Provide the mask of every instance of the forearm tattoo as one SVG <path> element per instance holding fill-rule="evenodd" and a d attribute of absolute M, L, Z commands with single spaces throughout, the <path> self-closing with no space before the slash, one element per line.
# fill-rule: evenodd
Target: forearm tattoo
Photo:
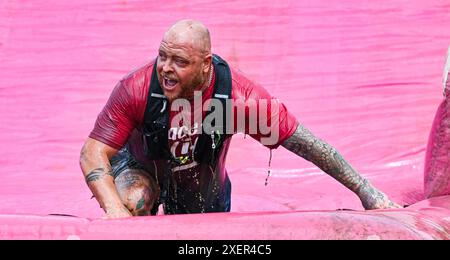
<path fill-rule="evenodd" d="M 108 168 L 104 169 L 105 168 L 97 168 L 93 170 L 88 174 L 85 177 L 86 182 L 89 184 L 89 183 L 97 181 L 108 175 L 114 177 L 112 170 L 109 166 Z"/>
<path fill-rule="evenodd" d="M 323 141 L 317 138 L 307 129 L 303 126 L 299 125 L 294 134 L 282 144 L 285 148 L 313 163 L 325 172 L 337 180 L 345 186 L 354 192 L 360 193 L 362 189 L 367 189 L 369 185 L 368 181 L 356 172 L 351 166 L 339 153 L 335 148 Z"/>

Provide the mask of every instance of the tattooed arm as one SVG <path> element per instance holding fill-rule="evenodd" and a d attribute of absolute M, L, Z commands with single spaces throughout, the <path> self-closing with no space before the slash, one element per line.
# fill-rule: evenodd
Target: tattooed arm
<path fill-rule="evenodd" d="M 85 177 L 86 183 L 105 212 L 107 218 L 124 217 L 132 216 L 130 212 L 124 205 L 121 200 L 114 183 L 114 178 L 109 160 L 113 155 L 117 153 L 117 150 L 107 145 L 93 139 L 89 137 L 81 151 L 80 160 L 80 165 Z"/>
<path fill-rule="evenodd" d="M 314 136 L 310 131 L 300 124 L 293 135 L 282 144 L 285 148 L 313 163 L 329 175 L 334 178 L 346 187 L 358 195 L 365 209 L 399 208 L 400 206 L 389 200 L 389 199 L 385 194 L 378 190 L 366 179 L 357 173 L 347 161 L 341 156 L 337 150 L 330 145 Z"/>

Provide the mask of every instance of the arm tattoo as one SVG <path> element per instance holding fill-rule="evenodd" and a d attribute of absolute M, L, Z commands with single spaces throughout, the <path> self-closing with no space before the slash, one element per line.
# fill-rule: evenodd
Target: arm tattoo
<path fill-rule="evenodd" d="M 325 172 L 337 180 L 352 191 L 359 194 L 362 189 L 367 189 L 368 181 L 356 172 L 352 167 L 339 153 L 335 148 L 323 141 L 317 138 L 307 129 L 303 126 L 299 125 L 294 134 L 283 143 L 283 147 L 313 163 Z"/>
<path fill-rule="evenodd" d="M 88 184 L 91 182 L 93 182 L 97 181 L 107 175 L 114 177 L 113 173 L 111 168 L 108 167 L 106 170 L 103 168 L 97 168 L 93 170 L 88 174 L 86 175 L 85 179 Z"/>

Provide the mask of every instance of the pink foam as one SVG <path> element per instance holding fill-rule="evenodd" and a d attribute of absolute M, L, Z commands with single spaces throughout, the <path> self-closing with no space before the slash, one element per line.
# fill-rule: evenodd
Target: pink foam
<path fill-rule="evenodd" d="M 368 225 L 376 236 L 389 225 L 404 231 L 404 222 L 384 222 L 385 213 L 335 212 L 336 209 L 362 210 L 361 204 L 353 194 L 309 163 L 281 149 L 274 152 L 269 186 L 264 186 L 270 152 L 249 138 L 234 136 L 226 166 L 233 184 L 232 214 L 196 216 L 169 216 L 108 222 L 95 220 L 103 214 L 84 183 L 78 163 L 79 150 L 92 127 L 95 119 L 117 81 L 127 73 L 154 57 L 164 31 L 176 20 L 189 17 L 203 21 L 211 30 L 214 51 L 280 98 L 299 120 L 317 135 L 335 146 L 354 167 L 399 203 L 414 204 L 424 199 L 423 174 L 426 145 L 435 112 L 442 98 L 441 77 L 450 32 L 447 21 L 450 6 L 439 0 L 398 2 L 380 1 L 357 3 L 338 1 L 240 1 L 210 2 L 207 9 L 198 1 L 178 2 L 83 0 L 73 2 L 52 0 L 21 1 L 7 0 L 0 3 L 0 168 L 2 176 L 0 184 L 0 226 L 8 232 L 3 238 L 66 238 L 71 234 L 86 238 L 112 237 L 144 238 L 139 231 L 155 226 L 167 227 L 168 223 L 179 222 L 187 237 L 222 238 L 234 238 L 240 235 L 226 234 L 226 224 L 250 238 L 272 238 L 277 230 L 284 230 L 280 238 L 297 238 L 308 237 L 302 231 L 288 233 L 289 227 L 302 227 L 314 234 L 325 232 L 324 236 L 337 238 L 331 224 L 338 214 L 343 220 L 342 225 L 348 227 L 358 223 L 355 234 L 361 234 Z M 448 230 L 448 224 L 439 212 L 447 213 L 448 206 L 443 209 L 392 211 L 391 215 L 437 221 Z M 213 237 L 203 232 L 197 237 L 188 226 L 199 218 L 204 226 L 224 230 Z M 420 235 L 404 235 L 405 238 L 444 238 L 426 227 Z M 80 218 L 48 217 L 49 214 L 71 214 Z M 135 230 L 127 235 L 120 232 L 125 225 Z M 319 224 L 307 228 L 314 218 L 309 216 L 319 216 Z M 174 238 L 170 230 L 157 238 Z M 308 212 L 315 210 L 331 210 L 324 213 Z M 215 217 L 227 223 L 215 224 Z M 105 223 L 115 223 L 108 231 Z M 271 229 L 271 221 L 278 225 Z"/>
<path fill-rule="evenodd" d="M 150 217 L 138 217 L 116 220 L 90 220 L 81 218 L 1 215 L 0 239 L 69 239 L 73 240 L 84 239 L 172 239 L 193 240 L 214 239 L 247 240 L 314 239 L 363 239 L 367 240 L 394 239 L 450 239 L 450 221 L 448 217 L 450 213 L 450 197 L 446 196 L 424 201 L 408 209 L 396 210 L 383 210 L 362 212 L 350 211 L 300 211 L 278 212 L 240 213 L 220 213 L 162 216 Z"/>

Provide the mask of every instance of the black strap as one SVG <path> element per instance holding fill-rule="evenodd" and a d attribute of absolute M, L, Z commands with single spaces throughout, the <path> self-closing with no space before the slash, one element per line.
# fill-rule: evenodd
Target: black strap
<path fill-rule="evenodd" d="M 145 154 L 152 160 L 165 159 L 171 155 L 168 145 L 169 110 L 169 106 L 167 98 L 164 95 L 157 77 L 157 71 L 156 60 L 152 74 L 145 113 L 144 112 L 143 137 Z"/>
<path fill-rule="evenodd" d="M 208 132 L 203 124 L 203 133 L 198 139 L 194 153 L 194 160 L 201 163 L 209 163 L 214 166 L 216 160 L 224 142 L 230 135 L 227 135 L 227 129 L 228 125 L 227 122 L 230 122 L 228 117 L 230 113 L 227 113 L 227 100 L 231 99 L 232 89 L 232 85 L 231 72 L 227 63 L 223 59 L 216 55 L 213 55 L 213 65 L 216 72 L 216 76 L 213 95 L 212 99 L 218 100 L 223 108 L 222 113 L 222 126 L 217 126 L 217 132 Z M 215 112 L 214 106 L 207 112 L 205 118 Z M 216 122 L 213 121 L 212 125 L 215 126 Z"/>

